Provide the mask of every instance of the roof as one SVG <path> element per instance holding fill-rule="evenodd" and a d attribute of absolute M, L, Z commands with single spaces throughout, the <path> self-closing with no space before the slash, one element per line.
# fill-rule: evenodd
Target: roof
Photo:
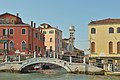
<path fill-rule="evenodd" d="M 0 16 L 7 15 L 8 14 L 9 15 L 13 15 L 11 16 L 17 17 L 17 16 L 7 12 L 0 15 Z M 17 18 L 22 19 L 20 17 Z"/>
<path fill-rule="evenodd" d="M 42 26 L 47 25 L 49 29 L 50 28 L 52 27 L 50 25 L 46 23 L 41 23 L 43 24 L 39 24 Z"/>
<path fill-rule="evenodd" d="M 62 39 L 62 48 L 64 48 L 67 52 L 67 47 L 69 43 L 64 42 L 69 39 Z M 74 46 L 74 51 L 84 52 L 84 51 L 79 49 L 75 47 Z"/>
<path fill-rule="evenodd" d="M 93 25 L 96 24 L 94 25 L 99 24 L 120 24 L 120 19 L 115 19 L 110 18 L 101 20 L 92 21 L 87 25 Z"/>
<path fill-rule="evenodd" d="M 70 39 L 67 38 L 65 38 L 61 40 L 67 41 Z"/>
<path fill-rule="evenodd" d="M 47 28 L 41 28 L 44 29 L 55 29 L 62 32 L 63 31 L 55 27 L 53 27 L 50 25 L 46 23 L 42 23 L 42 25 L 41 23 L 39 27 L 42 26 L 47 25 Z"/>

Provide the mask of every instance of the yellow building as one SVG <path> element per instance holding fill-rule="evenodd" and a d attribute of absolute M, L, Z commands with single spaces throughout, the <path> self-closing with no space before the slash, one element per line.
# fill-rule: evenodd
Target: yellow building
<path fill-rule="evenodd" d="M 95 63 L 99 65 L 96 66 L 101 67 L 106 70 L 112 71 L 115 70 L 117 64 L 119 64 L 120 56 L 120 19 L 109 19 L 111 18 L 107 19 L 99 20 L 95 21 L 91 21 L 88 25 L 88 32 L 89 46 L 90 50 L 89 53 L 89 58 L 91 64 L 92 62 L 95 66 Z M 117 67 L 119 67 L 118 65 Z"/>
<path fill-rule="evenodd" d="M 46 56 L 53 57 L 55 55 L 58 59 L 58 56 L 61 56 L 62 54 L 62 31 L 57 28 L 51 26 L 48 24 L 44 23 L 39 26 L 42 28 L 42 33 L 44 34 L 45 40 L 44 39 L 45 43 L 45 49 L 44 47 L 45 51 Z"/>

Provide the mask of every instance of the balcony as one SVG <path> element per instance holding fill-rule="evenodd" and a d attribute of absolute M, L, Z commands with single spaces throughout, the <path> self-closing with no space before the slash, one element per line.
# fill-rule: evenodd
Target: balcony
<path fill-rule="evenodd" d="M 8 40 L 8 36 L 0 36 L 0 42 L 7 42 Z"/>

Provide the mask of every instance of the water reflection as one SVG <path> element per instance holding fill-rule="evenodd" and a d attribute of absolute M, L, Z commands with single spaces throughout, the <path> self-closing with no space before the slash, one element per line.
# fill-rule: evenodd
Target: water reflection
<path fill-rule="evenodd" d="M 67 73 L 63 72 L 63 73 L 49 74 L 35 73 L 28 73 L 24 74 L 16 73 L 0 73 L 0 80 L 120 80 L 120 76 L 111 76 L 97 75 L 89 75 L 79 74 L 75 74 Z"/>

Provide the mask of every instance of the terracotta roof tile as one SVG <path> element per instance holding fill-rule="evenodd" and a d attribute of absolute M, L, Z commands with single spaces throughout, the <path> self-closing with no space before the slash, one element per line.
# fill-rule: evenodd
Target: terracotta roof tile
<path fill-rule="evenodd" d="M 113 19 L 109 18 L 107 19 L 100 20 L 92 21 L 87 25 L 101 24 L 120 24 L 120 19 Z"/>

